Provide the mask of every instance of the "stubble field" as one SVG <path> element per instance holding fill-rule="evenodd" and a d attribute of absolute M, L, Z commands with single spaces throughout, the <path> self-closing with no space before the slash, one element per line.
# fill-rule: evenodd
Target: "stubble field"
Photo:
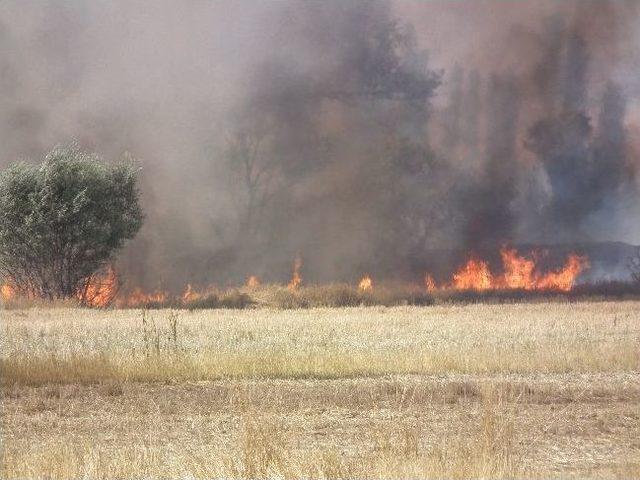
<path fill-rule="evenodd" d="M 604 302 L 289 310 L 226 310 L 168 311 L 53 309 L 1 310 L 2 440 L 0 477 L 112 478 L 117 477 L 276 477 L 280 478 L 409 477 L 640 477 L 640 302 Z"/>

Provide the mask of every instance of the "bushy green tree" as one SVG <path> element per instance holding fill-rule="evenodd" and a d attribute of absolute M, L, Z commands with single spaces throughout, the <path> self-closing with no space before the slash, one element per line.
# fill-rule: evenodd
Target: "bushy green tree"
<path fill-rule="evenodd" d="M 134 237 L 140 228 L 143 220 L 136 183 L 138 169 L 128 159 L 116 164 L 106 164 L 95 154 L 85 152 L 75 145 L 68 147 L 57 147 L 47 154 L 42 164 L 15 163 L 0 173 L 0 275 L 21 293 L 49 299 L 81 297 L 92 277 L 109 263 L 126 240 Z"/>

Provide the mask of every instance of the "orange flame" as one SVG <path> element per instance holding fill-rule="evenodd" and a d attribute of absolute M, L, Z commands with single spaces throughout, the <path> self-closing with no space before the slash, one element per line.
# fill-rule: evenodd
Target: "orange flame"
<path fill-rule="evenodd" d="M 364 292 L 372 290 L 373 286 L 373 284 L 372 280 L 369 275 L 365 275 L 360 281 L 358 287 L 359 290 Z"/>
<path fill-rule="evenodd" d="M 487 262 L 479 259 L 471 259 L 456 272 L 451 283 L 438 286 L 431 275 L 425 274 L 425 289 L 430 292 L 440 289 L 473 290 L 481 291 L 485 290 L 510 289 L 571 291 L 578 276 L 589 267 L 588 259 L 571 253 L 562 269 L 544 274 L 537 272 L 535 260 L 520 256 L 515 249 L 505 247 L 500 250 L 503 267 L 503 274 L 495 277 L 490 270 Z"/>
<path fill-rule="evenodd" d="M 259 277 L 251 275 L 253 276 L 249 276 L 246 283 L 246 287 L 251 289 L 256 288 L 260 286 L 260 282 Z"/>
<path fill-rule="evenodd" d="M 11 300 L 15 298 L 17 295 L 16 289 L 8 283 L 5 283 L 0 285 L 0 297 L 4 303 Z"/>
<path fill-rule="evenodd" d="M 575 254 L 571 254 L 568 258 L 563 268 L 555 272 L 551 272 L 542 277 L 537 280 L 537 287 L 543 289 L 553 289 L 563 291 L 570 291 L 574 285 L 576 277 L 590 266 L 587 258 L 579 256 Z"/>
<path fill-rule="evenodd" d="M 187 284 L 187 286 L 181 297 L 182 303 L 187 303 L 199 300 L 208 297 L 217 293 L 216 287 L 212 285 L 208 287 L 199 290 L 192 288 L 192 284 Z"/>
<path fill-rule="evenodd" d="M 513 289 L 524 289 L 528 290 L 536 288 L 536 283 L 534 277 L 535 261 L 519 256 L 516 250 L 503 247 L 500 252 L 504 269 L 503 282 L 504 288 Z"/>
<path fill-rule="evenodd" d="M 169 296 L 168 296 L 167 292 L 159 290 L 150 293 L 146 293 L 140 288 L 135 288 L 129 295 L 119 302 L 119 306 L 124 307 L 138 308 L 146 306 L 150 304 L 156 303 L 160 304 L 166 302 Z"/>
<path fill-rule="evenodd" d="M 432 292 L 436 290 L 437 288 L 436 283 L 434 279 L 429 273 L 425 274 L 425 287 L 427 291 L 428 292 Z"/>
<path fill-rule="evenodd" d="M 300 274 L 300 270 L 302 266 L 302 260 L 298 255 L 294 262 L 294 267 L 292 277 L 288 287 L 290 290 L 294 290 L 298 288 L 302 282 L 302 278 Z"/>
<path fill-rule="evenodd" d="M 104 272 L 100 272 L 94 275 L 89 279 L 87 284 L 84 289 L 77 293 L 78 299 L 87 305 L 93 307 L 107 307 L 114 299 L 118 290 L 118 278 L 113 266 L 108 265 Z"/>
<path fill-rule="evenodd" d="M 468 290 L 484 290 L 492 288 L 493 284 L 493 277 L 490 271 L 487 263 L 481 260 L 471 259 L 468 263 L 455 273 L 453 277 L 453 282 L 455 289 Z"/>
<path fill-rule="evenodd" d="M 186 288 L 181 297 L 181 298 L 184 304 L 190 301 L 194 301 L 200 298 L 201 297 L 200 293 L 193 290 L 191 284 L 189 283 Z"/>

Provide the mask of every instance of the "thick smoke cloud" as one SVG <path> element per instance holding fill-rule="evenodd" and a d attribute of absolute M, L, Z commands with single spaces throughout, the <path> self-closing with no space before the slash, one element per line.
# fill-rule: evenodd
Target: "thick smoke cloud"
<path fill-rule="evenodd" d="M 274 3 L 137 1 L 107 2 L 25 0 L 2 2 L 0 12 L 0 166 L 21 158 L 37 159 L 54 145 L 74 140 L 112 160 L 127 151 L 141 160 L 143 199 L 148 219 L 140 236 L 125 251 L 119 263 L 131 284 L 178 289 L 186 283 L 238 283 L 252 273 L 268 280 L 286 280 L 296 254 L 304 259 L 303 275 L 311 281 L 352 280 L 366 272 L 383 277 L 413 278 L 429 264 L 430 252 L 488 250 L 505 243 L 550 243 L 616 239 L 640 244 L 637 168 L 640 151 L 640 9 L 635 1 L 516 2 L 481 0 L 476 2 L 288 1 Z"/>

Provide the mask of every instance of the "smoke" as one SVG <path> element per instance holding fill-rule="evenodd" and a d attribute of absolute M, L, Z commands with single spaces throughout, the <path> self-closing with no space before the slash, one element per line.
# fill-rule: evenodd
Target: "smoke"
<path fill-rule="evenodd" d="M 186 283 L 238 283 L 251 274 L 282 282 L 289 276 L 294 256 L 303 258 L 302 275 L 310 281 L 353 280 L 365 272 L 385 277 L 417 275 L 429 251 L 490 249 L 505 243 L 549 243 L 612 239 L 640 243 L 637 169 L 640 139 L 640 8 L 635 1 L 530 1 L 480 0 L 476 2 L 288 1 L 272 3 L 137 1 L 81 1 L 9 0 L 0 5 L 0 167 L 22 158 L 38 159 L 55 144 L 75 141 L 111 160 L 128 151 L 142 163 L 141 185 L 147 221 L 139 237 L 127 247 L 119 262 L 131 284 L 178 289 Z"/>
<path fill-rule="evenodd" d="M 445 83 L 452 97 L 442 108 L 441 138 L 438 146 L 451 160 L 462 159 L 472 173 L 471 181 L 465 177 L 461 208 L 468 215 L 462 223 L 462 235 L 451 235 L 469 249 L 479 249 L 505 241 L 547 243 L 621 239 L 637 242 L 626 225 L 638 225 L 637 156 L 629 153 L 628 131 L 636 128 L 628 119 L 638 113 L 637 81 L 632 70 L 639 60 L 637 24 L 639 8 L 635 2 L 533 2 L 508 5 L 503 2 L 481 1 L 464 7 L 465 13 L 480 27 L 471 27 L 461 22 L 484 47 L 457 53 L 456 41 L 452 48 L 461 61 L 470 65 L 469 76 L 482 73 L 487 92 L 481 113 L 486 134 L 480 153 L 468 154 L 476 149 L 474 142 L 451 149 L 451 111 L 466 111 L 459 104 L 464 96 L 460 68 L 451 70 Z M 442 4 L 437 12 L 440 19 L 448 19 L 441 28 L 455 30 L 461 15 L 455 6 Z M 477 102 L 469 102 L 470 118 L 477 119 Z"/>

